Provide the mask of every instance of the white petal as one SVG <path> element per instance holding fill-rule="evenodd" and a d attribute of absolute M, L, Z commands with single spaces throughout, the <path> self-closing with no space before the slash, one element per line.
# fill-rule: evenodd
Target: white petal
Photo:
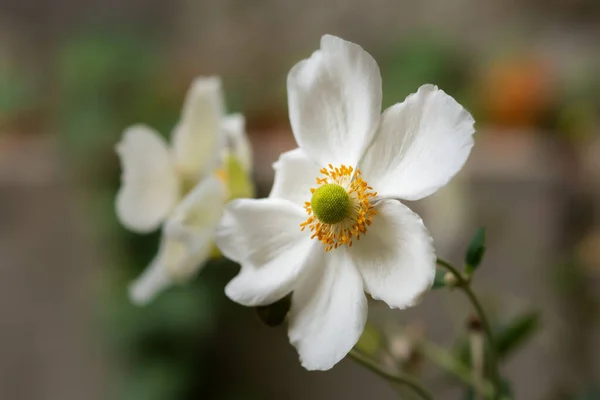
<path fill-rule="evenodd" d="M 223 119 L 223 129 L 228 140 L 228 145 L 230 148 L 230 154 L 234 155 L 241 164 L 246 172 L 250 173 L 252 169 L 252 148 L 245 130 L 245 117 L 241 114 L 230 114 Z"/>
<path fill-rule="evenodd" d="M 323 247 L 319 242 L 320 248 L 312 253 L 310 270 L 294 290 L 289 317 L 289 339 L 298 351 L 302 365 L 309 370 L 327 370 L 343 359 L 357 342 L 365 326 L 367 315 L 367 301 L 363 291 L 363 283 L 359 273 L 344 247 L 330 252 L 325 252 Z"/>
<path fill-rule="evenodd" d="M 148 232 L 156 229 L 172 209 L 179 198 L 179 182 L 167 144 L 161 136 L 149 127 L 142 125 L 135 125 L 125 131 L 122 140 L 116 145 L 116 151 L 120 159 L 122 167 L 121 186 L 116 199 L 116 212 L 119 219 L 124 226 L 133 231 L 140 232 Z"/>
<path fill-rule="evenodd" d="M 390 307 L 402 309 L 415 304 L 423 293 L 431 287 L 435 275 L 436 261 L 432 240 L 420 217 L 396 200 L 382 200 L 376 204 L 377 214 L 374 219 L 366 234 L 353 243 L 350 253 L 363 278 L 366 291 L 371 294 L 374 299 L 382 300 L 387 303 Z"/>
<path fill-rule="evenodd" d="M 224 104 L 220 79 L 216 77 L 204 77 L 195 79 L 187 94 L 182 113 L 181 119 L 173 134 L 173 144 L 176 161 L 179 169 L 187 177 L 191 179 L 197 179 L 211 171 L 218 165 L 225 139 L 221 133 L 222 125 L 222 117 L 224 113 Z"/>
<path fill-rule="evenodd" d="M 234 301 L 247 306 L 263 305 L 273 303 L 291 292 L 298 277 L 304 269 L 306 257 L 311 246 L 317 242 L 310 240 L 310 233 L 301 231 L 300 223 L 307 217 L 301 208 L 285 200 L 277 199 L 240 199 L 233 201 L 226 206 L 225 213 L 217 232 L 217 244 L 224 255 L 241 265 L 240 273 L 228 284 L 225 291 L 228 297 Z"/>
<path fill-rule="evenodd" d="M 208 177 L 199 183 L 183 200 L 175 209 L 172 216 L 166 222 L 164 231 L 165 239 L 165 256 L 163 263 L 169 274 L 175 279 L 179 281 L 188 279 L 196 274 L 210 256 L 214 240 L 216 229 L 222 215 L 226 198 L 226 189 L 224 184 L 215 177 Z"/>
<path fill-rule="evenodd" d="M 145 270 L 129 287 L 129 296 L 132 303 L 141 306 L 148 304 L 154 297 L 172 284 L 171 278 L 170 277 L 161 261 L 163 257 L 161 250 L 159 250 L 159 253 Z"/>
<path fill-rule="evenodd" d="M 289 200 L 303 207 L 305 202 L 310 200 L 312 195 L 309 189 L 317 187 L 316 178 L 320 176 L 319 167 L 306 154 L 302 149 L 298 148 L 281 154 L 279 160 L 272 165 L 275 171 L 274 182 L 269 197 Z"/>
<path fill-rule="evenodd" d="M 379 193 L 380 197 L 393 197 L 416 201 L 431 194 L 444 185 L 461 169 L 467 158 L 473 145 L 474 121 L 471 115 L 449 95 L 432 85 L 424 85 L 414 94 L 408 96 L 406 100 L 387 109 L 383 114 L 379 130 L 360 165 L 365 180 Z"/>
<path fill-rule="evenodd" d="M 298 145 L 322 167 L 329 164 L 355 166 L 369 144 L 376 129 L 381 111 L 381 79 L 379 69 L 374 59 L 359 46 L 330 35 L 324 35 L 321 41 L 321 49 L 313 53 L 311 57 L 296 64 L 289 73 L 287 81 L 290 122 Z"/>

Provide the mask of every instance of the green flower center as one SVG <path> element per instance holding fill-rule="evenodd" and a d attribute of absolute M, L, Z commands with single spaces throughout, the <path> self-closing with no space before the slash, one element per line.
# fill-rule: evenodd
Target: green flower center
<path fill-rule="evenodd" d="M 318 220 L 326 224 L 335 224 L 340 222 L 350 214 L 351 202 L 350 197 L 344 188 L 337 184 L 325 184 L 314 190 L 311 200 L 312 211 Z"/>

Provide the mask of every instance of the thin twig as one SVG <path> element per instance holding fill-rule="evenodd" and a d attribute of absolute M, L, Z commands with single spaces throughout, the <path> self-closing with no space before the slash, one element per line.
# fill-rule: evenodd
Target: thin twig
<path fill-rule="evenodd" d="M 472 373 L 473 375 L 474 387 L 477 392 L 481 392 L 483 383 L 484 371 L 484 337 L 481 330 L 479 329 L 469 331 L 469 341 L 471 357 Z M 480 400 L 480 396 L 476 394 L 473 400 Z"/>

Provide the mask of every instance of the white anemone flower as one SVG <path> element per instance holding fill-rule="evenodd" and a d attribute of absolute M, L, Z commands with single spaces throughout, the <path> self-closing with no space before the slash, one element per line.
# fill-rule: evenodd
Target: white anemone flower
<path fill-rule="evenodd" d="M 274 166 L 276 173 L 273 187 L 268 199 L 240 199 L 229 203 L 217 232 L 217 243 L 224 255 L 242 265 L 240 272 L 226 287 L 227 296 L 242 305 L 257 306 L 271 304 L 292 292 L 291 307 L 288 316 L 288 337 L 298 351 L 302 365 L 308 370 L 327 370 L 341 360 L 357 342 L 364 328 L 367 316 L 367 293 L 394 308 L 402 309 L 414 305 L 431 286 L 435 275 L 436 261 L 432 240 L 420 217 L 399 200 L 418 200 L 431 194 L 448 182 L 463 166 L 473 145 L 474 121 L 470 114 L 451 97 L 433 85 L 424 85 L 415 93 L 381 113 L 381 81 L 379 69 L 374 59 L 358 45 L 327 35 L 322 38 L 320 49 L 293 67 L 287 81 L 289 110 L 292 129 L 299 148 L 282 154 Z"/>
<path fill-rule="evenodd" d="M 251 154 L 249 143 L 245 134 L 244 117 L 238 114 L 225 115 L 220 79 L 215 77 L 196 78 L 188 92 L 184 105 L 181 118 L 173 133 L 171 146 L 153 129 L 144 125 L 135 125 L 125 130 L 122 140 L 116 147 L 122 166 L 122 184 L 116 198 L 116 210 L 118 218 L 126 228 L 141 233 L 153 231 L 162 225 L 162 235 L 158 253 L 144 272 L 130 287 L 130 299 L 137 304 L 146 304 L 159 292 L 175 282 L 185 281 L 195 274 L 210 256 L 214 243 L 214 233 L 229 195 L 227 185 L 227 166 L 229 158 L 235 158 L 245 171 L 249 173 Z"/>

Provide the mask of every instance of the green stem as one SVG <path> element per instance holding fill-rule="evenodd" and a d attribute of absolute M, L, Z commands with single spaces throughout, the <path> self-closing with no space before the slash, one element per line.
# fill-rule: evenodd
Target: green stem
<path fill-rule="evenodd" d="M 498 364 L 496 352 L 496 346 L 491 326 L 481 305 L 477 297 L 470 287 L 470 281 L 466 278 L 453 266 L 448 262 L 442 259 L 438 258 L 437 263 L 451 272 L 458 280 L 458 286 L 467 296 L 475 309 L 482 324 L 488 343 L 488 351 L 489 361 L 493 383 L 495 388 L 495 398 L 499 398 L 501 387 L 501 382 L 498 369 Z"/>
<path fill-rule="evenodd" d="M 406 375 L 395 375 L 384 370 L 373 361 L 355 349 L 353 349 L 349 352 L 349 356 L 355 361 L 387 380 L 400 385 L 408 387 L 416 393 L 423 399 L 428 400 L 433 400 L 433 396 L 414 379 Z"/>
<path fill-rule="evenodd" d="M 437 264 L 442 266 L 451 272 L 457 279 L 459 283 L 460 283 L 462 287 L 467 281 L 459 271 L 447 261 L 444 260 L 440 258 L 437 258 Z"/>

